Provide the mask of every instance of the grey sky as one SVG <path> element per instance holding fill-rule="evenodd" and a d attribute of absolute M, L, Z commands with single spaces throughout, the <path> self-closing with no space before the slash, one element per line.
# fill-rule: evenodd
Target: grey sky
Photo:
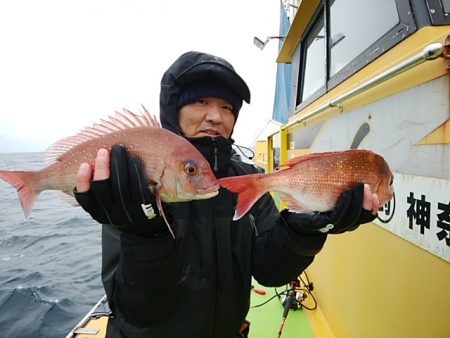
<path fill-rule="evenodd" d="M 180 1 L 154 0 L 82 0 L 78 1 L 58 0 L 16 0 L 0 2 L 0 140 L 0 152 L 41 151 L 59 139 L 70 135 L 123 107 L 136 111 L 143 103 L 153 114 L 158 115 L 159 81 L 164 71 L 180 54 L 189 50 L 197 50 L 216 54 L 229 60 L 248 83 L 252 92 L 252 103 L 243 107 L 235 131 L 236 142 L 249 146 L 271 117 L 274 92 L 277 50 L 278 42 L 273 40 L 262 52 L 253 45 L 253 36 L 265 37 L 278 34 L 280 1 L 275 0 L 260 2 L 236 0 L 223 1 L 211 0 Z"/>

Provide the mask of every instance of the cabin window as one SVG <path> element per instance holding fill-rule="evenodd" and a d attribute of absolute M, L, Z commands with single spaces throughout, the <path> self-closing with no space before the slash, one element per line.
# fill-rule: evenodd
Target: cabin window
<path fill-rule="evenodd" d="M 297 108 L 302 108 L 337 85 L 414 32 L 417 28 L 409 2 L 402 0 L 322 0 L 315 17 L 303 36 L 298 49 L 299 71 L 296 101 Z M 442 2 L 442 9 L 445 1 L 449 7 L 448 0 L 434 0 Z"/>
<path fill-rule="evenodd" d="M 323 21 L 323 17 L 319 17 L 319 18 L 313 27 L 305 42 L 305 51 L 303 59 L 305 60 L 304 73 L 304 79 L 301 90 L 302 101 L 306 99 L 321 88 L 325 86 L 326 82 L 326 46 L 325 33 Z"/>
<path fill-rule="evenodd" d="M 426 2 L 429 13 L 431 20 L 434 25 L 448 25 L 450 22 L 450 0 L 427 0 Z"/>
<path fill-rule="evenodd" d="M 440 0 L 443 7 L 445 13 L 448 14 L 450 13 L 450 0 Z"/>
<path fill-rule="evenodd" d="M 331 78 L 387 32 L 399 23 L 399 14 L 398 16 L 395 0 L 339 0 L 333 2 L 330 8 L 330 76 Z M 370 13 L 370 15 L 349 15 L 349 13 Z"/>

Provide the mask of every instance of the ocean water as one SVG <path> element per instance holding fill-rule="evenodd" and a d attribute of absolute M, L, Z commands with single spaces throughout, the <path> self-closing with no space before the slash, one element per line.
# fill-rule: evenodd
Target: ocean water
<path fill-rule="evenodd" d="M 101 261 L 101 249 L 100 226 L 94 221 L 79 207 L 74 207 L 61 199 L 50 191 L 43 192 L 37 199 L 29 219 L 25 220 L 15 188 L 0 179 L 0 338 L 23 338 L 27 337 L 40 338 L 64 337 L 103 295 L 103 290 L 100 277 Z M 44 167 L 41 153 L 2 153 L 0 157 L 0 170 L 36 170 Z"/>

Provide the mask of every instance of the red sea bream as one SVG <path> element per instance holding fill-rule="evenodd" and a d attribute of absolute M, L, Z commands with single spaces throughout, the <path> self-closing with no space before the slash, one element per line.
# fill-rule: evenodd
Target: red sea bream
<path fill-rule="evenodd" d="M 264 193 L 270 191 L 280 192 L 280 198 L 287 203 L 287 208 L 294 212 L 327 211 L 332 209 L 341 193 L 358 182 L 369 184 L 372 192 L 377 193 L 382 205 L 393 197 L 393 174 L 383 157 L 369 150 L 347 150 L 331 152 L 314 153 L 292 159 L 282 164 L 279 168 L 288 168 L 273 173 L 265 174 L 256 174 L 243 176 L 223 178 L 219 180 L 219 185 L 239 194 L 234 219 L 240 219 Z"/>
<path fill-rule="evenodd" d="M 217 195 L 219 187 L 215 177 L 208 163 L 198 150 L 185 139 L 159 126 L 159 123 L 144 109 L 143 115 L 137 115 L 127 110 L 120 112 L 99 123 L 85 129 L 77 135 L 60 140 L 49 148 L 46 153 L 46 159 L 49 165 L 41 170 L 37 171 L 0 171 L 0 178 L 11 184 L 17 189 L 25 216 L 29 216 L 35 199 L 39 193 L 45 190 L 59 190 L 72 197 L 76 182 L 76 175 L 81 164 L 86 162 L 93 166 L 98 149 L 103 148 L 110 150 L 114 144 L 123 144 L 130 155 L 139 157 L 144 163 L 149 183 L 155 187 L 154 191 L 160 211 L 162 213 L 161 200 L 167 202 L 185 201 L 210 198 Z"/>

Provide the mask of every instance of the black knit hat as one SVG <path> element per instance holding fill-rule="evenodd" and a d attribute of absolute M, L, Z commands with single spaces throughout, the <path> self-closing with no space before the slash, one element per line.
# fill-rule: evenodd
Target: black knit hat
<path fill-rule="evenodd" d="M 243 104 L 243 100 L 229 86 L 217 79 L 209 77 L 190 84 L 181 89 L 180 95 L 179 95 L 176 108 L 179 109 L 185 105 L 194 102 L 203 97 L 216 97 L 228 101 L 233 107 L 233 112 L 236 119 Z"/>

